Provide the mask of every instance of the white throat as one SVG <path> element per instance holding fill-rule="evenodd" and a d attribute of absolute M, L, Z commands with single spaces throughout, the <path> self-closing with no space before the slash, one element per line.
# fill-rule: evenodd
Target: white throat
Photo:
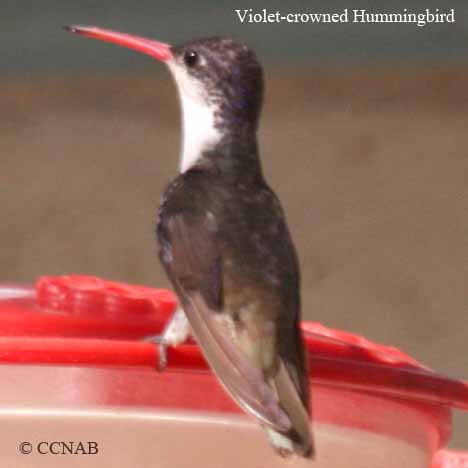
<path fill-rule="evenodd" d="M 193 166 L 199 159 L 204 151 L 208 150 L 217 144 L 222 139 L 222 134 L 220 130 L 215 127 L 215 114 L 217 110 L 217 106 L 213 104 L 209 104 L 204 96 L 204 91 L 199 82 L 188 74 L 185 69 L 174 61 L 169 61 L 168 65 L 174 77 L 177 84 L 181 105 L 183 132 L 182 152 L 180 162 L 180 171 L 184 172 Z"/>

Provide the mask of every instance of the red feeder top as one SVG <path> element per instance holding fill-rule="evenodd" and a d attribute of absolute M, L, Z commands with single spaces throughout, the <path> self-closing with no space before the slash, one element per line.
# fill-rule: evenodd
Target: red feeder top
<path fill-rule="evenodd" d="M 145 337 L 159 334 L 176 306 L 176 298 L 173 292 L 81 275 L 41 276 L 34 288 L 10 285 L 0 288 L 0 362 L 31 362 L 132 365 L 154 365 L 157 360 L 157 347 L 141 340 Z M 306 344 L 312 363 L 311 367 L 315 381 L 342 383 L 348 387 L 442 404 L 468 410 L 468 386 L 466 382 L 450 379 L 435 373 L 398 349 L 378 344 L 357 335 L 328 328 L 318 323 L 304 322 L 302 327 Z M 168 350 L 168 366 L 187 368 L 206 368 L 207 364 L 195 343 Z"/>

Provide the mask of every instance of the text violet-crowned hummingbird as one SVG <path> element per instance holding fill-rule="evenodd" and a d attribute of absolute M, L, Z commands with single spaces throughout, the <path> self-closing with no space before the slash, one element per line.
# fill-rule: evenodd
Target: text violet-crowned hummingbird
<path fill-rule="evenodd" d="M 262 69 L 253 52 L 243 44 L 227 38 L 216 37 L 193 40 L 176 47 L 152 40 L 94 27 L 72 26 L 66 29 L 78 34 L 118 44 L 147 54 L 165 63 L 175 79 L 180 96 L 183 118 L 183 147 L 179 175 L 170 183 L 163 196 L 157 227 L 161 261 L 177 293 L 181 305 L 163 335 L 163 343 L 175 345 L 184 341 L 192 330 L 207 360 L 224 387 L 244 410 L 254 416 L 265 429 L 274 448 L 282 455 L 296 453 L 304 457 L 312 457 L 314 450 L 309 421 L 309 388 L 306 356 L 299 327 L 300 313 L 300 277 L 297 257 L 280 203 L 264 179 L 258 154 L 256 134 L 263 96 Z"/>

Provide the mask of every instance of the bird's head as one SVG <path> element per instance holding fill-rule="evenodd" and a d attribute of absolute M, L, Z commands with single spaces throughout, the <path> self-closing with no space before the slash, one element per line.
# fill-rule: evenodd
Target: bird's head
<path fill-rule="evenodd" d="M 139 51 L 165 63 L 171 72 L 177 85 L 182 106 L 184 137 L 181 167 L 182 172 L 192 166 L 204 152 L 209 151 L 227 139 L 254 137 L 257 129 L 263 94 L 263 86 L 262 69 L 252 50 L 243 44 L 229 38 L 217 37 L 195 39 L 178 46 L 173 46 L 157 41 L 114 31 L 88 26 L 72 26 L 65 28 L 74 33 L 113 43 Z"/>

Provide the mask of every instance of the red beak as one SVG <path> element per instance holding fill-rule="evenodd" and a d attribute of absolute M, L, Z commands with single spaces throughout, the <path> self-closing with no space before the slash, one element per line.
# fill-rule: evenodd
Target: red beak
<path fill-rule="evenodd" d="M 169 60 L 172 56 L 171 49 L 169 45 L 161 42 L 149 39 L 109 30 L 107 30 L 91 26 L 84 26 L 75 25 L 63 27 L 65 30 L 88 37 L 102 40 L 120 45 L 148 55 L 159 60 L 164 62 Z"/>

